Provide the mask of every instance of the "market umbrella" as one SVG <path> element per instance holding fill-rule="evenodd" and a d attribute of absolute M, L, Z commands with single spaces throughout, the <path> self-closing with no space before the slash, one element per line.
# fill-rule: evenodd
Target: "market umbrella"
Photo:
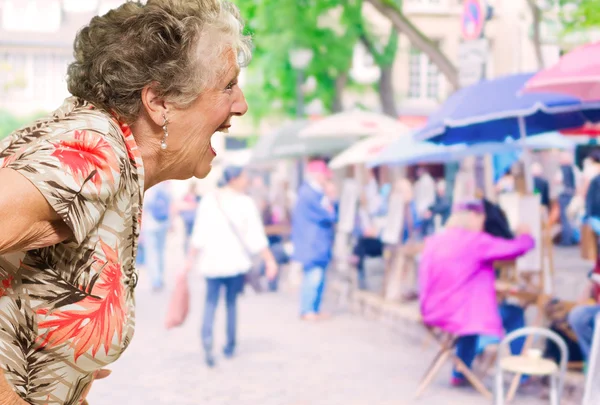
<path fill-rule="evenodd" d="M 347 166 L 366 163 L 378 154 L 389 145 L 402 136 L 407 136 L 407 134 L 397 134 L 391 134 L 375 135 L 361 140 L 355 143 L 351 146 L 334 157 L 329 163 L 329 167 L 332 169 L 339 169 Z"/>
<path fill-rule="evenodd" d="M 375 156 L 370 159 L 367 163 L 367 167 L 372 167 L 384 165 L 389 165 L 406 166 L 421 163 L 428 163 L 441 162 L 449 157 L 450 152 L 448 147 L 430 142 L 420 142 L 415 140 L 411 137 L 402 137 L 392 143 Z"/>
<path fill-rule="evenodd" d="M 528 137 L 519 142 L 527 149 L 538 150 L 557 149 L 562 150 L 574 150 L 578 146 L 576 142 L 557 132 L 551 132 L 532 137 Z"/>
<path fill-rule="evenodd" d="M 571 150 L 575 148 L 576 144 L 558 133 L 552 132 L 519 140 L 515 140 L 510 137 L 506 138 L 504 142 L 484 142 L 471 145 L 467 144 L 445 145 L 426 142 L 420 142 L 413 140 L 408 142 L 404 139 L 399 139 L 385 148 L 368 162 L 368 166 L 393 165 L 400 166 L 423 163 L 444 163 L 456 161 L 473 156 L 493 155 L 513 152 L 525 149 L 554 149 Z"/>
<path fill-rule="evenodd" d="M 430 117 L 426 126 L 415 134 L 415 139 L 450 144 L 492 142 L 502 142 L 508 135 L 513 138 L 518 138 L 565 128 L 579 127 L 589 120 L 596 121 L 600 118 L 600 103 L 583 103 L 579 100 L 568 96 L 553 94 L 538 93 L 522 94 L 521 89 L 534 74 L 518 74 L 481 82 L 457 91 Z"/>
<path fill-rule="evenodd" d="M 269 134 L 262 136 L 253 147 L 251 163 L 255 163 L 286 158 L 296 158 L 316 155 L 327 156 L 331 156 L 343 150 L 352 144 L 357 138 L 299 138 L 299 132 L 308 126 L 309 122 L 305 120 L 297 120 L 284 125 L 280 128 Z"/>
<path fill-rule="evenodd" d="M 354 110 L 335 114 L 313 122 L 299 133 L 301 137 L 338 137 L 355 136 L 362 137 L 380 134 L 391 133 L 403 133 L 409 131 L 409 127 L 386 115 L 365 111 Z"/>
<path fill-rule="evenodd" d="M 436 144 L 431 142 L 421 142 L 414 140 L 407 141 L 404 139 L 400 139 L 392 144 L 391 144 L 368 162 L 369 167 L 384 165 L 399 166 L 427 163 L 445 163 L 460 160 L 470 156 L 480 156 L 488 154 L 495 154 L 515 151 L 523 148 L 517 141 L 499 142 L 486 142 L 474 145 L 461 144 L 451 145 Z"/>
<path fill-rule="evenodd" d="M 600 101 L 600 42 L 596 42 L 579 47 L 563 56 L 556 64 L 549 68 L 545 69 L 538 73 L 525 84 L 524 92 L 548 92 L 565 94 L 586 101 Z"/>

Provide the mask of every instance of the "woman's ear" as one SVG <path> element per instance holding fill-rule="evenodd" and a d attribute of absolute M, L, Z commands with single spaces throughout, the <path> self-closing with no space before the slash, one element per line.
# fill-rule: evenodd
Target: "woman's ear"
<path fill-rule="evenodd" d="M 161 126 L 164 125 L 165 120 L 168 120 L 168 109 L 164 98 L 160 96 L 156 89 L 157 89 L 157 83 L 151 83 L 142 88 L 141 97 L 142 103 L 148 115 L 157 126 Z"/>

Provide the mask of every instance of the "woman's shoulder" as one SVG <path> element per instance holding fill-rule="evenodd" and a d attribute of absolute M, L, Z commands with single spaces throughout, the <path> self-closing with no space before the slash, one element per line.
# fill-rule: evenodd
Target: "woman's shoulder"
<path fill-rule="evenodd" d="M 0 143 L 0 159 L 19 154 L 27 150 L 46 147 L 50 144 L 68 143 L 72 146 L 77 143 L 79 148 L 83 148 L 82 152 L 94 152 L 95 148 L 102 147 L 110 147 L 115 155 L 126 156 L 127 152 L 125 140 L 116 122 L 105 112 L 96 108 L 91 104 L 79 98 L 69 96 L 60 107 L 47 116 L 39 119 L 15 131 Z"/>

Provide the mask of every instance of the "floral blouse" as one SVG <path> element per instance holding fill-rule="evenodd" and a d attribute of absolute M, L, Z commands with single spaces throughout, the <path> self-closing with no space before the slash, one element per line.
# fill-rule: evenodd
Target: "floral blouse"
<path fill-rule="evenodd" d="M 137 283 L 135 263 L 142 205 L 144 175 L 141 156 L 128 126 L 120 124 L 105 112 L 78 98 L 70 97 L 52 115 L 14 133 L 0 143 L 0 168 L 10 168 L 20 173 L 35 185 L 58 214 L 71 229 L 74 237 L 54 246 L 0 257 L 0 365 L 8 382 L 23 400 L 35 405 L 77 405 L 90 382 L 94 372 L 115 361 L 129 345 L 134 331 L 134 289 Z"/>

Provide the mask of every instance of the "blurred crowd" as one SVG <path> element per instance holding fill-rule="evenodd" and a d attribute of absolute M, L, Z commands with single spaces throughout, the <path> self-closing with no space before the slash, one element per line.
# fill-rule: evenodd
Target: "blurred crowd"
<path fill-rule="evenodd" d="M 175 199 L 169 181 L 154 187 L 146 193 L 140 261 L 144 262 L 156 293 L 164 288 L 166 241 L 176 219 L 183 224 L 186 271 L 197 270 L 206 278 L 206 296 L 201 337 L 208 366 L 214 366 L 213 326 L 220 290 L 224 290 L 227 313 L 227 342 L 222 352 L 229 357 L 234 355 L 236 346 L 237 299 L 247 286 L 258 292 L 276 292 L 289 263 L 297 263 L 302 270 L 299 315 L 305 321 L 320 321 L 329 317 L 321 308 L 328 273 L 342 261 L 352 269 L 352 280 L 357 290 L 377 290 L 366 268 L 367 259 L 382 258 L 386 268 L 384 282 L 392 283 L 389 269 L 399 255 L 404 257 L 404 267 L 411 259 L 415 273 L 414 281 L 402 290 L 400 301 L 418 300 L 425 326 L 442 330 L 456 337 L 456 353 L 468 369 L 490 343 L 497 343 L 503 335 L 526 325 L 526 309 L 532 302 L 522 302 L 498 291 L 499 263 L 517 259 L 533 249 L 535 242 L 529 225 L 512 226 L 498 201 L 502 195 L 518 192 L 523 186 L 525 168 L 521 162 L 513 165 L 494 184 L 494 197 L 486 196 L 482 189 L 456 180 L 451 191 L 443 177 L 434 178 L 435 167 L 421 165 L 395 180 L 384 168 L 365 170 L 355 208 L 353 230 L 350 234 L 348 255 L 335 254 L 336 229 L 340 220 L 340 206 L 345 198 L 341 184 L 323 159 L 306 161 L 301 186 L 295 191 L 287 181 L 270 178 L 263 173 L 235 166 L 226 167 L 218 188 L 200 196 L 193 182 L 180 198 Z M 546 221 L 556 244 L 568 246 L 582 243 L 582 229 L 589 225 L 593 235 L 600 231 L 600 151 L 593 151 L 585 160 L 581 169 L 575 166 L 572 153 L 562 153 L 556 172 L 547 173 L 537 161 L 529 167 L 533 180 L 533 189 L 540 199 Z M 585 362 L 589 355 L 600 290 L 594 280 L 600 277 L 600 266 L 596 265 L 590 275 L 590 281 L 579 298 L 566 302 L 549 297 L 546 309 L 551 328 L 568 342 L 570 348 L 569 361 Z M 395 244 L 382 237 L 392 210 L 401 210 L 403 221 Z M 452 385 L 464 385 L 467 381 L 464 372 L 454 369 Z M 560 356 L 558 349 L 550 343 L 545 350 L 545 355 L 557 360 Z M 522 352 L 524 340 L 518 339 L 510 345 L 514 354 Z M 399 277 L 407 278 L 405 269 Z"/>

